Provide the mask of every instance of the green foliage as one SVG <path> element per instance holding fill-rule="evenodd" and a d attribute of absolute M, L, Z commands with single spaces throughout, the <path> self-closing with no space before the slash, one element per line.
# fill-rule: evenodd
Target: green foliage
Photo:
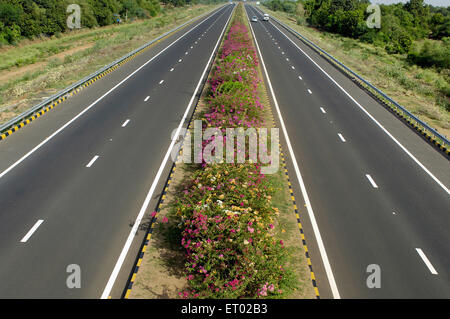
<path fill-rule="evenodd" d="M 424 40 L 423 44 L 416 44 L 408 54 L 408 60 L 418 65 L 425 67 L 435 66 L 439 68 L 450 68 L 450 37 L 442 38 L 442 41 L 428 40 Z"/>
<path fill-rule="evenodd" d="M 68 29 L 66 21 L 68 16 L 66 10 L 68 5 L 74 3 L 80 5 L 81 9 L 81 23 L 82 27 L 92 28 L 92 27 L 109 25 L 116 22 L 118 16 L 123 21 L 129 18 L 148 18 L 156 16 L 160 11 L 160 5 L 158 0 L 67 0 L 60 1 L 48 0 L 31 1 L 33 0 L 0 0 L 0 44 L 14 44 L 22 38 L 26 37 L 30 38 L 43 35 L 46 36 L 58 35 Z M 184 5 L 186 0 L 182 0 Z"/>
<path fill-rule="evenodd" d="M 226 81 L 219 86 L 217 90 L 219 93 L 223 93 L 238 92 L 240 93 L 249 87 L 245 84 L 245 83 L 237 81 Z"/>

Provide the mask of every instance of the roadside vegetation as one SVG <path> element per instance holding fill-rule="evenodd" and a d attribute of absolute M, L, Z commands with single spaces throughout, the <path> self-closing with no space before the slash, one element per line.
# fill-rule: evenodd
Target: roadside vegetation
<path fill-rule="evenodd" d="M 76 4 L 80 6 L 81 12 L 81 25 L 85 28 L 90 28 L 131 21 L 135 19 L 145 19 L 157 16 L 164 8 L 202 3 L 211 3 L 220 2 L 217 0 L 164 0 L 160 2 L 159 0 L 64 0 L 60 1 L 48 0 L 33 1 L 29 0 L 0 0 L 0 45 L 5 44 L 16 44 L 24 38 L 31 39 L 37 37 L 48 37 L 69 31 L 66 21 L 67 17 L 66 8 L 71 4 Z"/>
<path fill-rule="evenodd" d="M 261 163 L 251 161 L 247 155 L 245 163 L 207 163 L 204 157 L 201 164 L 178 164 L 167 205 L 157 214 L 153 214 L 158 221 L 153 232 L 153 241 L 141 265 L 131 294 L 132 298 L 312 298 L 315 296 L 297 224 L 292 201 L 288 194 L 287 180 L 280 170 L 274 175 L 261 174 Z M 225 137 L 227 128 L 252 127 L 272 127 L 270 106 L 262 104 L 262 95 L 265 90 L 258 64 L 258 59 L 241 3 L 237 8 L 210 75 L 194 119 L 201 120 L 204 130 L 210 127 L 217 127 Z M 215 144 L 213 136 L 201 145 L 204 154 L 207 147 Z"/>
<path fill-rule="evenodd" d="M 363 0 L 300 0 L 296 2 L 273 0 L 264 3 L 271 14 L 285 22 L 388 94 L 413 113 L 448 137 L 450 132 L 450 8 L 427 6 L 421 0 L 412 0 L 404 4 L 381 5 L 381 28 L 367 28 L 366 20 L 370 14 L 365 11 L 370 2 Z"/>
<path fill-rule="evenodd" d="M 0 124 L 21 113 L 30 107 L 74 82 L 90 74 L 96 70 L 144 44 L 178 25 L 215 7 L 217 5 L 209 5 L 199 4 L 177 7 L 169 6 L 161 9 L 156 17 L 145 19 L 137 19 L 131 22 L 100 27 L 84 28 L 48 37 L 37 37 L 30 39 L 24 39 L 15 45 L 5 45 L 0 48 Z"/>

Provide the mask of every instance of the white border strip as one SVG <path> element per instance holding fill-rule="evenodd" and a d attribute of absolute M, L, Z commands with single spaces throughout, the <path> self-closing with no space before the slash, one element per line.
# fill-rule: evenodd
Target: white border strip
<path fill-rule="evenodd" d="M 182 127 L 191 108 L 202 82 L 202 81 L 213 58 L 217 48 L 220 42 L 232 15 L 232 11 L 213 50 L 200 78 L 180 123 L 175 134 L 174 135 L 164 158 L 161 164 L 153 182 L 135 221 L 125 244 L 113 270 L 101 296 L 101 299 L 107 299 L 109 296 L 130 247 L 137 232 L 138 228 L 147 209 L 156 187 L 165 167 L 182 128 Z"/>
<path fill-rule="evenodd" d="M 268 83 L 271 94 L 272 95 L 277 112 L 282 128 L 293 164 L 302 194 L 304 198 L 307 210 L 317 242 L 329 283 L 334 299 L 340 299 L 340 296 L 329 261 L 315 217 L 304 182 L 302 178 L 292 146 L 283 120 L 275 94 L 265 65 L 264 60 L 257 41 L 252 25 L 249 20 L 249 23 L 261 61 Z M 248 21 L 248 13 L 246 10 L 247 19 Z"/>

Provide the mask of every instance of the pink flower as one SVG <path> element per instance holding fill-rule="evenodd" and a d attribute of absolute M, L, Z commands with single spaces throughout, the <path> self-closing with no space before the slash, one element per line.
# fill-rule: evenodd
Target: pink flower
<path fill-rule="evenodd" d="M 165 215 L 162 220 L 162 223 L 167 223 L 168 221 L 168 219 Z"/>
<path fill-rule="evenodd" d="M 154 210 L 151 214 L 151 217 L 155 217 L 157 214 L 156 210 L 155 212 Z"/>
<path fill-rule="evenodd" d="M 249 225 L 247 228 L 250 233 L 253 233 L 254 232 L 254 228 L 251 228 Z"/>

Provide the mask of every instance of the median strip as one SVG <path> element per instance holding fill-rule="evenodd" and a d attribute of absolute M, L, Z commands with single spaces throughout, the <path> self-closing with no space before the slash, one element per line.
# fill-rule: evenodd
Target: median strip
<path fill-rule="evenodd" d="M 167 298 L 232 298 L 251 297 L 255 298 L 316 297 L 315 289 L 309 280 L 306 260 L 301 257 L 302 243 L 292 232 L 297 225 L 283 169 L 272 175 L 262 174 L 259 160 L 253 161 L 246 155 L 242 163 L 209 162 L 205 154 L 208 144 L 217 138 L 213 135 L 201 142 L 202 157 L 197 164 L 180 163 L 192 150 L 188 143 L 192 138 L 186 137 L 182 151 L 161 198 L 162 203 L 152 215 L 151 242 L 146 241 L 146 254 L 138 256 L 139 273 L 134 272 L 131 278 L 132 284 L 126 292 L 126 297 L 137 298 L 156 298 L 163 292 Z M 217 133 L 242 126 L 262 128 L 265 123 L 272 123 L 273 117 L 268 106 L 268 96 L 261 97 L 260 73 L 257 56 L 243 16 L 243 6 L 239 5 L 238 10 L 226 38 L 194 116 L 195 121 L 190 123 L 189 128 L 195 135 L 199 127 L 204 135 L 208 127 L 218 127 Z M 272 148 L 271 154 L 277 154 L 279 146 L 276 142 Z M 233 158 L 240 155 L 232 152 Z"/>

